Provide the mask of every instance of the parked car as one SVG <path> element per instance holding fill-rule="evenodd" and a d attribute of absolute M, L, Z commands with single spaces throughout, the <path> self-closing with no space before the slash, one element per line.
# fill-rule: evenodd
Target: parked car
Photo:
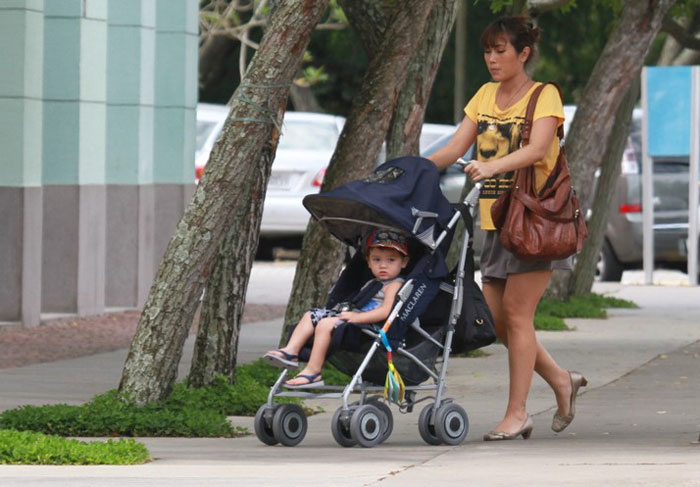
<path fill-rule="evenodd" d="M 621 161 L 621 172 L 609 211 L 603 246 L 597 263 L 596 274 L 598 279 L 609 281 L 620 281 L 623 270 L 641 268 L 642 260 L 641 151 L 641 109 L 634 109 L 631 131 Z M 655 265 L 662 267 L 669 267 L 685 270 L 687 260 L 688 202 L 688 157 L 682 158 L 655 158 L 653 164 L 654 200 L 655 219 L 654 224 L 654 247 Z M 455 166 L 451 166 L 444 171 L 441 177 L 441 189 L 450 202 L 458 202 L 465 180 L 465 174 Z M 426 157 L 445 145 L 454 133 L 455 127 L 452 132 L 438 139 L 420 154 Z M 565 105 L 565 134 L 568 130 L 576 110 L 575 106 Z M 479 255 L 484 234 L 477 226 L 474 237 L 475 253 Z M 467 161 L 472 157 L 470 148 L 464 156 Z"/>
<path fill-rule="evenodd" d="M 444 136 L 453 134 L 455 129 L 454 125 L 448 124 L 424 123 L 421 129 L 420 137 L 419 141 L 420 151 L 422 151 L 430 146 L 436 141 Z"/>
<path fill-rule="evenodd" d="M 222 129 L 229 111 L 229 107 L 225 105 L 198 103 L 196 111 L 196 135 L 195 158 L 195 181 L 198 182 L 203 172 L 215 142 Z"/>
<path fill-rule="evenodd" d="M 606 281 L 620 281 L 624 269 L 638 269 L 642 267 L 643 254 L 642 215 L 642 150 L 641 129 L 642 109 L 634 109 L 632 125 L 621 163 L 621 170 L 608 214 L 604 241 L 597 264 L 596 274 L 599 279 Z M 654 216 L 654 265 L 658 267 L 687 270 L 688 206 L 689 157 L 655 157 L 652 162 L 652 169 Z M 596 174 L 596 182 L 599 175 L 599 170 Z"/>
<path fill-rule="evenodd" d="M 338 116 L 314 113 L 296 112 L 286 112 L 283 122 L 281 134 L 272 168 L 265 199 L 261 225 L 261 236 L 278 238 L 303 235 L 310 216 L 301 203 L 304 196 L 319 191 L 325 171 L 334 150 L 345 119 Z M 201 175 L 214 144 L 224 124 L 228 111 L 226 106 L 199 104 L 197 110 L 197 147 L 195 159 L 195 175 L 197 181 Z"/>

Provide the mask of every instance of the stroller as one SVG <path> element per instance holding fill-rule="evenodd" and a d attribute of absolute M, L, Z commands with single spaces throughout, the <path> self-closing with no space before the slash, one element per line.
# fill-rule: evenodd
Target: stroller
<path fill-rule="evenodd" d="M 366 179 L 353 181 L 326 193 L 307 196 L 303 201 L 307 210 L 337 238 L 356 249 L 361 249 L 364 237 L 375 227 L 392 229 L 409 235 L 409 264 L 404 273 L 406 280 L 400 289 L 388 320 L 391 324 L 386 335 L 394 356 L 393 362 L 405 385 L 405 395 L 399 405 L 400 412 L 411 412 L 418 402 L 435 399 L 422 409 L 418 422 L 419 434 L 426 443 L 458 445 L 466 438 L 469 427 L 468 415 L 463 408 L 445 396 L 450 351 L 463 352 L 491 344 L 495 339 L 491 315 L 473 278 L 472 219 L 480 186 L 476 186 L 455 210 L 439 190 L 439 172 L 431 161 L 414 157 L 404 157 L 383 163 Z M 355 446 L 374 447 L 389 438 L 393 428 L 392 411 L 381 395 L 388 369 L 386 349 L 380 333 L 382 324 L 373 325 L 346 323 L 335 328 L 327 361 L 353 378 L 344 386 L 319 386 L 312 391 L 283 391 L 289 370 L 283 370 L 269 393 L 268 401 L 258 409 L 254 422 L 255 434 L 264 444 L 294 446 L 303 440 L 307 429 L 306 415 L 300 405 L 274 403 L 275 398 L 293 397 L 342 399 L 342 403 L 331 419 L 331 432 L 337 443 L 345 447 Z M 361 251 L 357 251 L 328 295 L 327 307 L 356 299 L 362 292 L 357 287 L 372 277 Z M 456 268 L 449 272 L 445 259 L 456 225 L 461 218 L 466 225 Z M 429 392 L 435 395 L 416 400 L 418 392 Z M 300 362 L 308 359 L 308 348 L 300 352 Z M 359 400 L 351 403 L 350 394 L 360 394 Z M 430 378 L 432 383 L 422 384 Z"/>

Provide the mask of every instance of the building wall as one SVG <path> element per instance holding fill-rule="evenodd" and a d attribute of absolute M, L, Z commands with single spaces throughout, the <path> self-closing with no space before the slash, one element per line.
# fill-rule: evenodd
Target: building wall
<path fill-rule="evenodd" d="M 63 313 L 83 315 L 101 313 L 110 308 L 134 308 L 143 305 L 159 260 L 193 190 L 193 178 L 197 65 L 197 0 L 5 0 L 0 5 L 0 63 L 18 68 L 0 73 L 0 222 L 0 263 L 6 285 L 0 286 L 0 320 L 35 325 L 48 314 Z"/>

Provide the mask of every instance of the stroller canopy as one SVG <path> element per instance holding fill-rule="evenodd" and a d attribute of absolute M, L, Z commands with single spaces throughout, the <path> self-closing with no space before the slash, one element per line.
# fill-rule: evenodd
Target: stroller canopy
<path fill-rule="evenodd" d="M 312 216 L 325 225 L 333 235 L 348 244 L 357 246 L 372 227 L 380 226 L 396 229 L 413 236 L 426 245 L 430 246 L 434 239 L 447 225 L 454 212 L 450 204 L 441 191 L 439 185 L 440 172 L 431 161 L 418 157 L 402 157 L 382 164 L 367 178 L 350 182 L 328 192 L 306 196 L 302 202 Z"/>

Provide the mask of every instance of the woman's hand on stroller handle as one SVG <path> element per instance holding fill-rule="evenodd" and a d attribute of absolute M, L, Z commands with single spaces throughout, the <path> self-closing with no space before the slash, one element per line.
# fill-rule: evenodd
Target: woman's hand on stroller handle
<path fill-rule="evenodd" d="M 473 160 L 467 161 L 460 157 L 454 164 L 458 165 L 473 181 L 478 182 L 490 178 L 494 176 L 493 167 L 490 165 L 480 161 Z"/>

